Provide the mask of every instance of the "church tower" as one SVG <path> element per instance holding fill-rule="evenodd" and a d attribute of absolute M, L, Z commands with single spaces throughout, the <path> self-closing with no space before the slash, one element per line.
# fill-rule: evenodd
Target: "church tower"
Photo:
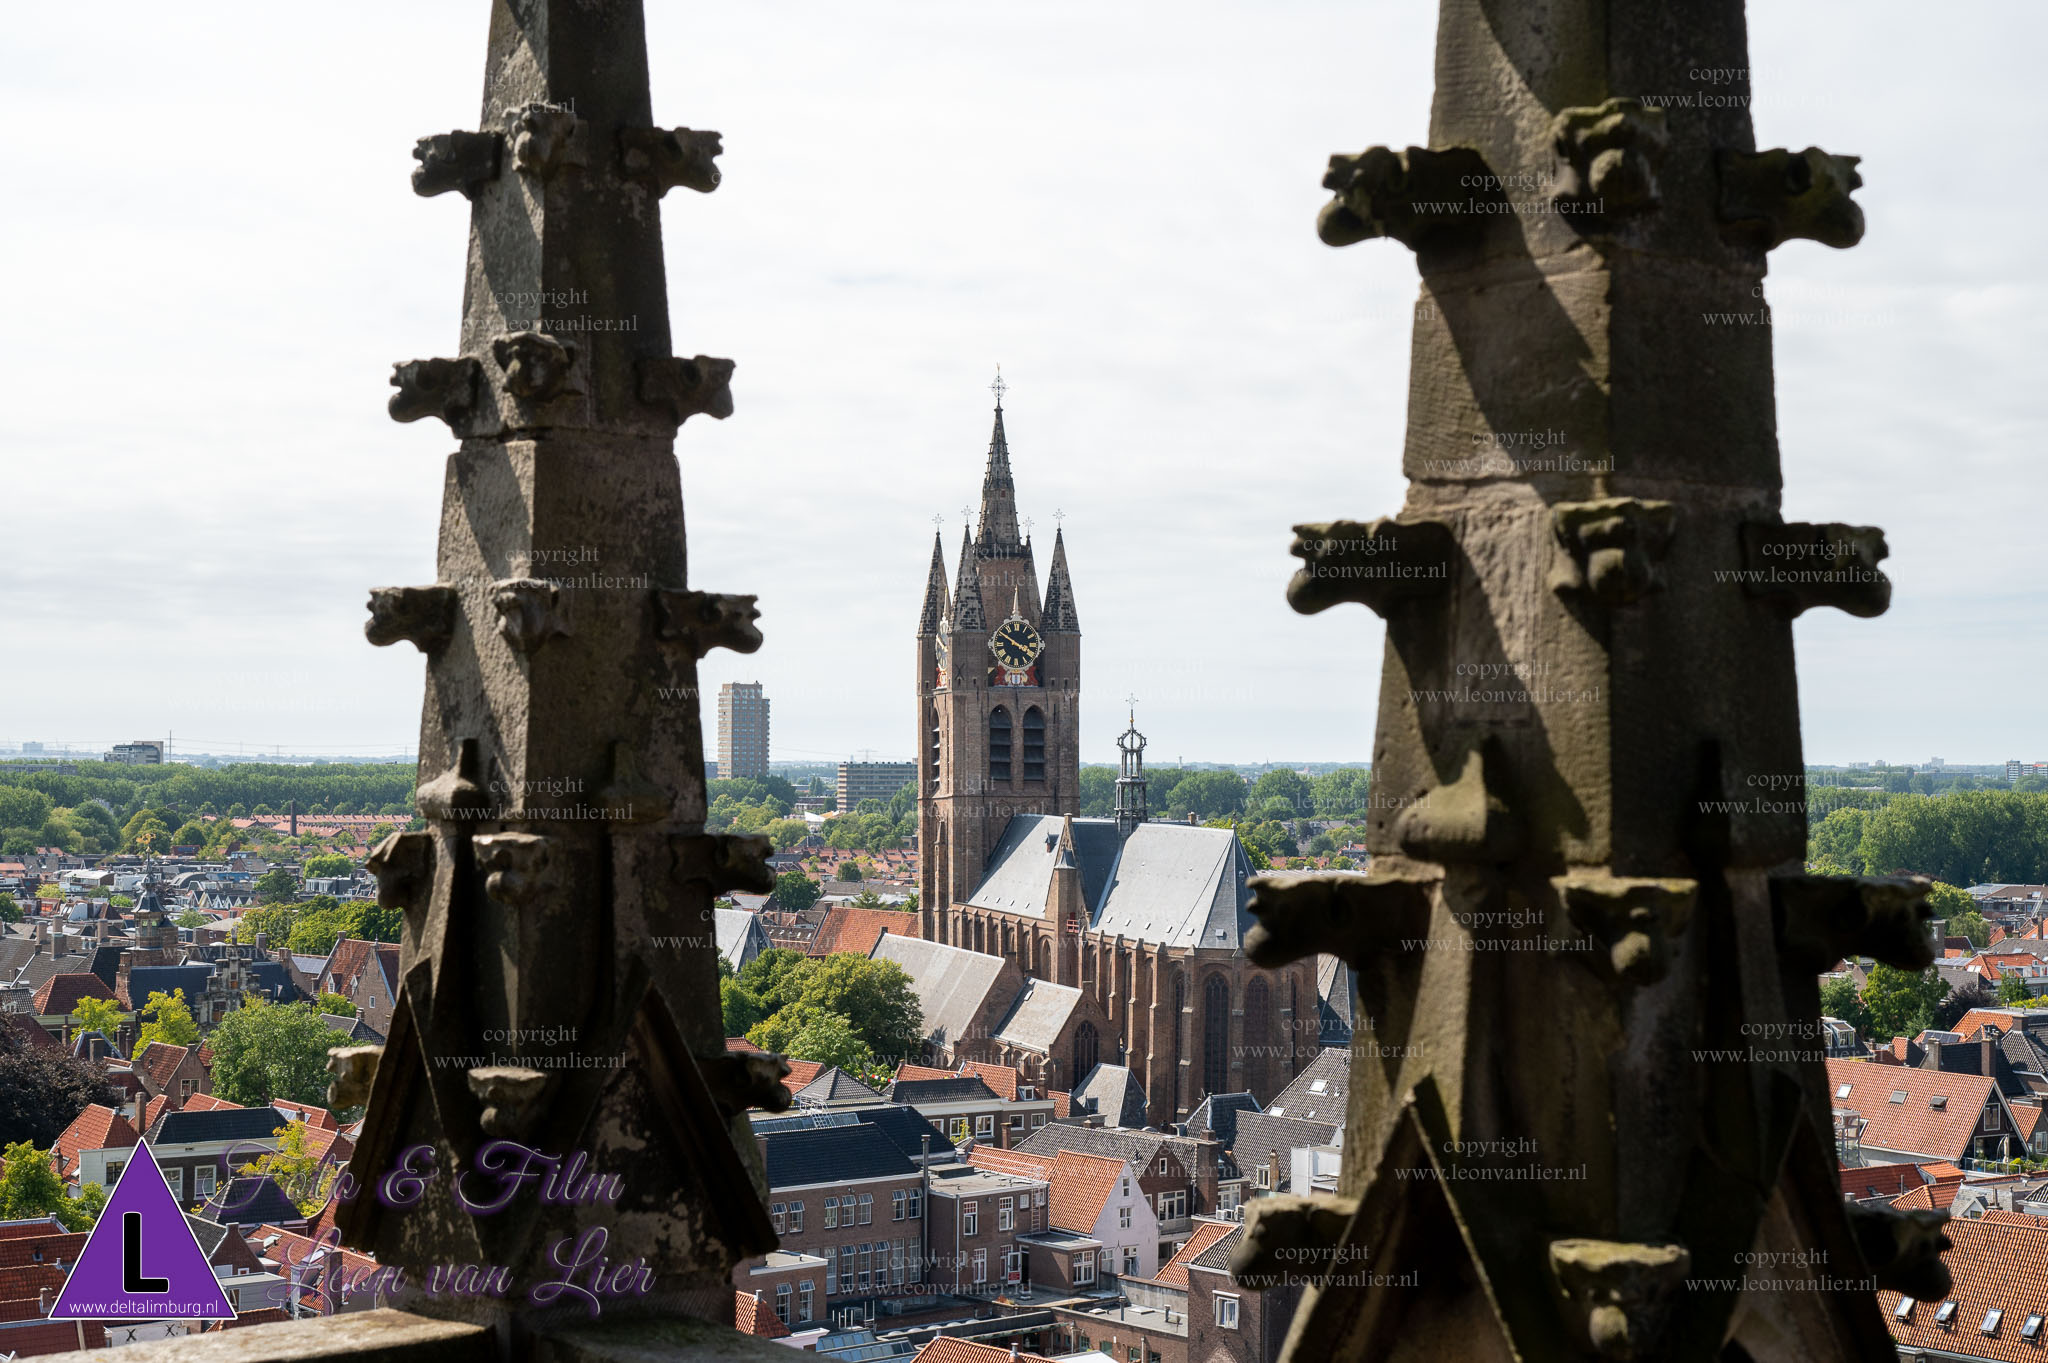
<path fill-rule="evenodd" d="M 1041 595 L 1027 521 L 1020 527 L 1001 402 L 1004 385 L 998 377 L 993 430 L 985 467 L 978 526 L 972 537 L 963 536 L 956 573 L 948 590 L 943 543 L 936 534 L 917 639 L 920 902 L 922 935 L 933 940 L 950 941 L 948 909 L 972 893 L 1011 815 L 1079 813 L 1078 740 L 1080 633 L 1062 535 L 1056 531 L 1049 573 Z"/>

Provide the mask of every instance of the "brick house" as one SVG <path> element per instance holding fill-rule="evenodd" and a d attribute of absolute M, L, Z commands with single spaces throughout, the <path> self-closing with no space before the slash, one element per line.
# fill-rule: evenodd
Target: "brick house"
<path fill-rule="evenodd" d="M 355 1006 L 362 1023 L 380 1036 L 389 1036 L 396 995 L 398 991 L 399 953 L 398 945 L 343 938 L 338 941 L 316 980 L 317 992 L 332 992 L 348 998 Z"/>
<path fill-rule="evenodd" d="M 1016 1070 L 1000 1066 L 984 1067 L 998 1076 L 1008 1074 L 1011 1097 L 1005 1098 L 982 1073 L 964 1070 L 957 1075 L 941 1069 L 905 1064 L 883 1094 L 891 1101 L 908 1105 L 944 1133 L 954 1147 L 971 1138 L 977 1142 L 1011 1149 L 1052 1118 L 1053 1103 L 1028 1082 L 1018 1083 Z"/>
<path fill-rule="evenodd" d="M 86 971 L 54 973 L 34 992 L 31 1008 L 36 1022 L 58 1041 L 68 1040 L 74 1022 L 76 1005 L 82 998 L 93 998 L 121 1005 L 115 991 L 97 975 Z"/>
<path fill-rule="evenodd" d="M 1193 1216 L 1213 1215 L 1219 1207 L 1219 1186 L 1224 1176 L 1232 1172 L 1219 1140 L 1178 1137 L 1152 1131 L 1053 1124 L 1035 1133 L 1019 1147 L 1027 1153 L 1051 1156 L 1070 1151 L 1124 1161 L 1137 1172 L 1140 1189 L 1154 1212 L 1160 1232 L 1159 1260 L 1169 1260 L 1193 1229 Z"/>
<path fill-rule="evenodd" d="M 175 1046 L 160 1042 L 152 1042 L 132 1057 L 131 1068 L 141 1082 L 143 1091 L 151 1098 L 165 1097 L 170 1110 L 181 1110 L 194 1094 L 210 1093 L 210 1070 L 202 1063 L 198 1046 Z"/>
<path fill-rule="evenodd" d="M 935 1168 L 927 1185 L 926 1280 L 934 1289 L 968 1297 L 990 1297 L 1010 1291 L 1028 1281 L 1024 1235 L 1047 1228 L 1050 1197 L 1048 1184 L 1043 1177 L 966 1165 Z"/>
<path fill-rule="evenodd" d="M 171 1192 L 181 1205 L 189 1207 L 213 1197 L 227 1183 L 233 1169 L 279 1147 L 276 1133 L 292 1119 L 272 1109 L 235 1107 L 196 1111 L 165 1111 L 145 1133 Z"/>
<path fill-rule="evenodd" d="M 809 1291 L 819 1314 L 855 1311 L 864 1316 L 878 1299 L 903 1293 L 923 1280 L 924 1173 L 918 1163 L 880 1125 L 856 1121 L 848 1124 L 806 1129 L 773 1130 L 755 1135 L 769 1183 L 769 1212 L 783 1252 L 823 1260 L 822 1280 L 790 1275 L 793 1301 Z M 733 1287 L 751 1292 L 757 1285 L 750 1270 L 764 1265 L 759 1259 L 743 1262 L 734 1269 Z"/>
<path fill-rule="evenodd" d="M 1268 1363 L 1278 1358 L 1302 1291 L 1300 1282 L 1284 1282 L 1263 1292 L 1245 1291 L 1228 1272 L 1228 1261 L 1242 1240 L 1243 1226 L 1235 1224 L 1188 1260 L 1187 1358 L 1190 1363 Z"/>
<path fill-rule="evenodd" d="M 1954 1282 L 1948 1298 L 1915 1302 L 1890 1289 L 1876 1294 L 1901 1358 L 1993 1360 L 1999 1363 L 2037 1360 L 2043 1356 L 2044 1333 L 2048 1333 L 2048 1306 L 2039 1295 L 2040 1284 L 2048 1281 L 2048 1222 L 2035 1216 L 1993 1209 L 1978 1218 L 1950 1220 L 1942 1229 L 1952 1245 L 1941 1257 Z"/>
<path fill-rule="evenodd" d="M 1044 1180 L 1050 1187 L 1050 1212 L 1044 1231 L 1020 1236 L 1027 1253 L 1025 1281 L 1060 1292 L 1102 1290 L 1114 1276 L 1152 1278 L 1160 1264 L 1158 1219 L 1129 1161 L 1066 1150 L 1051 1156 L 978 1147 L 969 1158 L 978 1169 Z"/>

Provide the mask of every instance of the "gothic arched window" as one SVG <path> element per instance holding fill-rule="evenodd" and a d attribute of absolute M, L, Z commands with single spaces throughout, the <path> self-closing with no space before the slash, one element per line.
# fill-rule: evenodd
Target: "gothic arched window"
<path fill-rule="evenodd" d="M 1012 722 L 1006 708 L 998 707 L 991 712 L 989 719 L 989 777 L 992 782 L 1008 783 L 1011 779 Z"/>
<path fill-rule="evenodd" d="M 1099 1039 L 1096 1030 L 1091 1023 L 1083 1022 L 1075 1032 L 1074 1049 L 1073 1079 L 1077 1084 L 1089 1074 L 1097 1064 L 1099 1052 Z"/>
<path fill-rule="evenodd" d="M 1244 996 L 1245 1087 L 1256 1094 L 1263 1093 L 1267 1066 L 1266 1060 L 1271 1042 L 1273 1012 L 1269 988 L 1264 979 L 1255 976 L 1246 985 Z"/>
<path fill-rule="evenodd" d="M 1229 988 L 1223 976 L 1219 973 L 1210 976 L 1205 986 L 1202 1011 L 1203 1037 L 1203 1084 L 1208 1094 L 1226 1093 L 1229 1073 L 1228 1058 Z"/>
<path fill-rule="evenodd" d="M 1041 710 L 1034 706 L 1025 711 L 1022 722 L 1023 734 L 1023 780 L 1044 782 L 1046 776 L 1046 762 L 1045 719 Z"/>

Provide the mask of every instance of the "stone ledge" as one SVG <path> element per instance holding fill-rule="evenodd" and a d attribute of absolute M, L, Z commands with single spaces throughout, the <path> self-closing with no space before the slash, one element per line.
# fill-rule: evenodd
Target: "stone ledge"
<path fill-rule="evenodd" d="M 477 1325 L 436 1319 L 382 1308 L 300 1321 L 282 1322 L 121 1346 L 98 1354 L 112 1363 L 170 1360 L 174 1363 L 356 1363 L 486 1363 L 495 1357 L 489 1330 Z"/>

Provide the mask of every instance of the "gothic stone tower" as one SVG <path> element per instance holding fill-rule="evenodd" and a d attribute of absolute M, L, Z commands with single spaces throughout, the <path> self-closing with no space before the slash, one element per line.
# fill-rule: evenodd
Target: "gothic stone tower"
<path fill-rule="evenodd" d="M 941 541 L 936 537 L 918 634 L 916 687 L 920 802 L 919 838 L 922 935 L 947 941 L 946 909 L 971 893 L 993 848 L 1013 813 L 1078 813 L 1078 737 L 1080 634 L 1062 538 L 1057 531 L 1049 575 L 1040 597 L 1031 541 L 1020 533 L 998 380 L 993 432 L 987 458 L 977 533 L 963 539 L 956 577 L 949 595 Z"/>
<path fill-rule="evenodd" d="M 1857 954 L 1918 971 L 1932 962 L 1924 882 L 1807 875 L 1805 804 L 1753 794 L 1802 781 L 1792 617 L 1816 606 L 1875 616 L 1890 599 L 1877 528 L 1783 521 L 1769 326 L 1703 326 L 1703 314 L 1760 307 L 1768 252 L 1794 237 L 1847 248 L 1863 233 L 1855 157 L 1756 147 L 1750 122 L 1743 1 L 1442 0 L 1429 145 L 1333 157 L 1319 233 L 1331 246 L 1387 237 L 1415 251 L 1424 301 L 1414 321 L 1404 507 L 1384 520 L 1297 526 L 1296 610 L 1358 601 L 1386 618 L 1367 876 L 1271 877 L 1257 888 L 1247 954 L 1270 965 L 1324 950 L 1351 962 L 1383 1048 L 1355 1051 L 1338 1194 L 1256 1203 L 1235 1266 L 1241 1281 L 1307 1280 L 1282 1361 L 1659 1359 L 1663 1363 L 1783 1363 L 1892 1357 L 1873 1285 L 1936 1301 L 1949 1291 L 1937 1215 L 1843 1208 L 1818 1012 L 1817 971 Z M 1738 73 L 1735 98 L 1682 102 L 1708 66 Z M 1477 702 L 1449 689 L 1459 675 L 1520 678 Z"/>

